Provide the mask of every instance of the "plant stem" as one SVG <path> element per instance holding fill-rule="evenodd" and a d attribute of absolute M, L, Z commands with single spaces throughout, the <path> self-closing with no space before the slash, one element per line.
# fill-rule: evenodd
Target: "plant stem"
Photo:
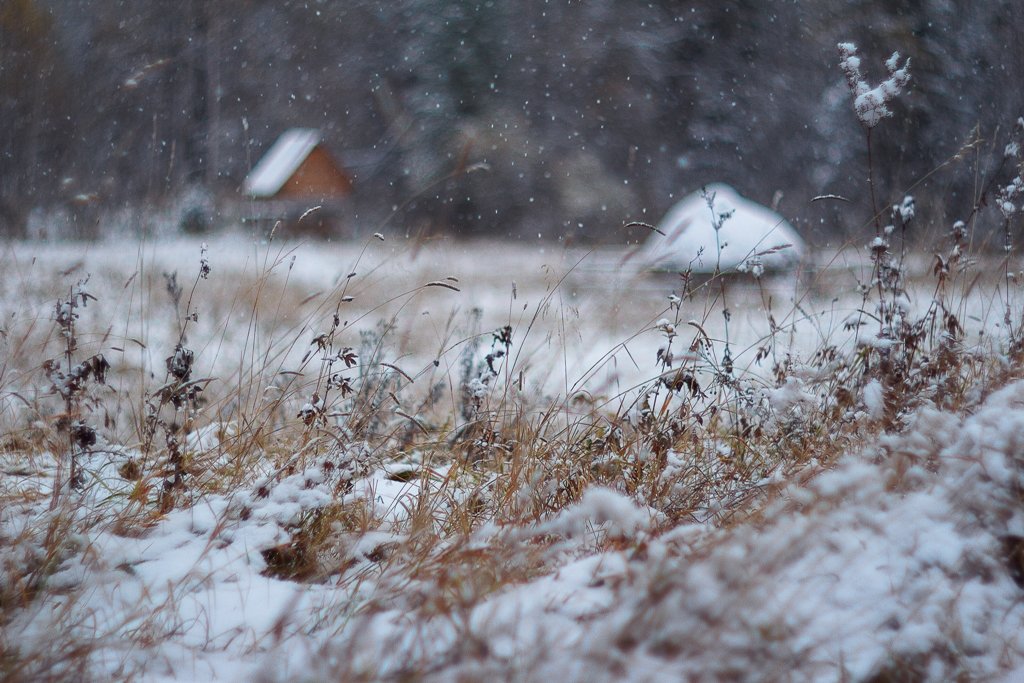
<path fill-rule="evenodd" d="M 872 209 L 872 214 L 876 230 L 876 236 L 881 236 L 882 232 L 877 205 L 873 175 L 872 138 L 872 128 L 868 127 L 866 130 L 866 137 L 868 161 L 868 180 Z"/>

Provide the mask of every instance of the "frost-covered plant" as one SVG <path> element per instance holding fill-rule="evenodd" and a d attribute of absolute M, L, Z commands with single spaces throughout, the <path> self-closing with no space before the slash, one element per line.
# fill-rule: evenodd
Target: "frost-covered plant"
<path fill-rule="evenodd" d="M 316 334 L 310 344 L 313 348 L 304 356 L 303 363 L 314 355 L 319 353 L 320 369 L 317 385 L 308 401 L 301 406 L 296 416 L 301 420 L 307 428 L 328 427 L 328 409 L 331 391 L 337 391 L 343 399 L 355 392 L 350 377 L 346 372 L 356 366 L 358 355 L 352 347 L 346 346 L 339 349 L 334 348 L 335 336 L 341 325 L 341 320 L 338 314 L 334 314 L 330 331 Z"/>
<path fill-rule="evenodd" d="M 174 505 L 174 491 L 184 488 L 188 465 L 182 443 L 192 427 L 201 402 L 201 394 L 211 379 L 193 377 L 195 353 L 186 346 L 188 325 L 199 320 L 198 312 L 191 306 L 199 281 L 208 279 L 211 269 L 207 254 L 207 246 L 203 242 L 200 252 L 200 266 L 186 302 L 183 317 L 181 310 L 182 289 L 177 282 L 177 272 L 164 274 L 167 292 L 175 312 L 178 325 L 178 338 L 172 353 L 165 360 L 166 373 L 162 385 L 148 396 L 145 402 L 145 414 L 142 426 L 142 454 L 145 459 L 150 456 L 157 433 L 162 432 L 165 446 L 163 480 L 160 493 L 160 508 L 166 511 Z M 173 415 L 170 420 L 163 415 L 165 406 L 173 407 Z"/>
<path fill-rule="evenodd" d="M 105 378 L 109 365 L 102 354 L 97 354 L 75 364 L 75 356 L 78 346 L 76 327 L 80 308 L 85 308 L 89 300 L 95 298 L 84 289 L 89 278 L 85 278 L 70 289 L 67 296 L 56 303 L 54 319 L 63 345 L 63 359 L 48 359 L 43 364 L 43 369 L 54 391 L 64 401 L 64 411 L 58 422 L 58 429 L 67 435 L 70 464 L 68 483 L 72 488 L 80 488 L 84 482 L 79 464 L 79 455 L 95 445 L 97 437 L 95 429 L 84 419 L 83 408 L 87 398 L 88 385 L 90 381 L 105 385 Z M 55 485 L 53 503 L 56 504 L 61 489 L 60 474 L 58 470 L 58 479 Z"/>
<path fill-rule="evenodd" d="M 854 109 L 860 122 L 865 129 L 868 160 L 868 178 L 876 236 L 880 236 L 881 228 L 875 193 L 875 189 L 871 142 L 873 130 L 883 118 L 892 116 L 892 112 L 887 106 L 910 81 L 909 58 L 900 67 L 900 55 L 895 51 L 885 63 L 888 77 L 877 86 L 871 87 L 860 71 L 861 60 L 857 53 L 856 45 L 850 42 L 844 42 L 837 45 L 840 56 L 840 66 L 845 76 L 853 98 Z"/>
<path fill-rule="evenodd" d="M 964 350 L 963 312 L 950 298 L 949 282 L 971 265 L 966 255 L 971 225 L 990 191 L 1003 217 L 1006 253 L 1012 249 L 1010 220 L 1016 211 L 1016 202 L 1024 193 L 1019 167 L 1010 183 L 1000 185 L 992 192 L 998 170 L 986 186 L 967 221 L 955 221 L 946 250 L 936 255 L 932 273 L 937 279 L 935 293 L 923 314 L 913 315 L 906 279 L 907 232 L 917 213 L 916 202 L 910 194 L 891 206 L 887 224 L 880 220 L 883 213 L 873 209 L 876 233 L 867 246 L 872 264 L 871 281 L 861 283 L 862 307 L 846 322 L 847 329 L 858 329 L 856 354 L 849 360 L 838 360 L 830 382 L 839 404 L 847 404 L 846 396 L 862 396 L 869 415 L 891 428 L 900 427 L 903 417 L 928 399 L 940 405 L 954 405 L 979 369 L 977 361 Z M 866 130 L 871 201 L 876 206 L 871 153 L 871 129 L 892 113 L 886 106 L 909 81 L 909 59 L 901 67 L 898 52 L 885 62 L 890 77 L 876 88 L 870 88 L 860 73 L 860 60 L 852 43 L 840 43 L 841 67 L 852 92 L 859 120 Z M 1012 343 L 1016 335 L 1007 296 L 1004 323 Z M 1005 147 L 1003 162 L 1017 154 L 1020 146 L 1012 142 Z M 859 332 L 869 319 L 877 323 L 877 333 Z M 1018 123 L 1018 135 L 1024 127 L 1024 122 Z"/>
<path fill-rule="evenodd" d="M 355 299 L 348 292 L 357 275 L 355 269 L 372 240 L 385 240 L 381 233 L 375 233 L 364 244 L 351 273 L 345 277 L 338 290 L 336 307 L 325 328 L 314 329 L 309 349 L 301 360 L 302 367 L 315 362 L 319 366 L 307 396 L 295 415 L 304 425 L 304 440 L 318 456 L 321 451 L 321 444 L 330 444 L 327 448 L 332 451 L 366 439 L 377 445 L 386 444 L 396 437 L 401 440 L 416 430 L 426 430 L 417 416 L 418 409 L 404 405 L 401 395 L 415 380 L 396 363 L 385 360 L 388 340 L 398 321 L 398 314 L 379 322 L 374 330 L 359 330 L 359 343 L 355 345 L 347 336 L 354 331 L 342 313 Z M 456 277 L 430 282 L 389 298 L 386 303 L 413 296 L 426 289 L 435 287 L 458 292 Z M 435 383 L 420 407 L 437 401 L 440 390 Z"/>
<path fill-rule="evenodd" d="M 485 393 L 481 388 L 479 376 L 481 370 L 478 366 L 479 349 L 483 338 L 478 332 L 483 310 L 475 306 L 469 313 L 470 318 L 469 325 L 470 334 L 462 351 L 459 358 L 459 410 L 461 419 L 468 423 L 475 419 Z"/>
<path fill-rule="evenodd" d="M 841 59 L 840 66 L 847 80 L 848 85 L 854 96 L 854 108 L 862 125 L 869 129 L 874 128 L 882 119 L 893 115 L 888 105 L 910 81 L 909 67 L 910 59 L 906 59 L 901 66 L 899 52 L 894 52 L 885 63 L 887 78 L 874 87 L 869 84 L 860 70 L 861 60 L 857 53 L 856 44 L 849 42 L 844 42 L 837 45 Z"/>
<path fill-rule="evenodd" d="M 365 372 L 363 367 L 358 367 L 361 349 L 359 353 L 341 337 L 349 330 L 349 321 L 343 319 L 343 310 L 355 300 L 348 292 L 357 274 L 355 270 L 369 244 L 367 240 L 352 270 L 344 279 L 337 294 L 335 309 L 326 328 L 316 332 L 310 343 L 310 349 L 302 358 L 302 367 L 315 359 L 319 364 L 316 380 L 308 399 L 300 407 L 296 416 L 305 424 L 307 439 L 318 430 L 327 430 L 332 426 L 329 419 L 332 415 L 339 416 L 343 412 L 334 405 L 338 399 L 345 400 L 357 393 L 357 385 L 349 371 Z M 372 238 L 381 241 L 385 239 L 382 233 L 374 233 Z"/>
<path fill-rule="evenodd" d="M 360 331 L 359 356 L 363 361 L 358 367 L 358 387 L 350 402 L 352 410 L 345 426 L 351 432 L 378 436 L 383 435 L 394 420 L 391 409 L 401 411 L 401 406 L 396 406 L 395 400 L 401 392 L 404 382 L 408 381 L 398 366 L 384 360 L 385 344 L 389 334 L 396 324 L 396 319 L 379 321 L 375 329 Z"/>
<path fill-rule="evenodd" d="M 1024 160 L 1021 156 L 1021 142 L 1024 142 L 1024 117 L 1019 117 L 1016 122 L 1015 133 L 1018 139 L 1010 141 L 1004 148 L 1003 161 L 1013 162 L 1016 166 L 1015 170 L 1016 174 L 1009 183 L 999 186 L 996 199 L 997 206 L 1003 219 L 1004 245 L 1004 252 L 1009 253 L 1013 246 L 1010 223 L 1018 215 L 1024 205 Z"/>
<path fill-rule="evenodd" d="M 453 440 L 467 446 L 473 459 L 478 460 L 486 456 L 501 440 L 501 428 L 493 407 L 488 402 L 498 390 L 499 379 L 502 375 L 502 368 L 508 368 L 510 362 L 509 353 L 512 347 L 513 327 L 507 325 L 491 332 L 489 346 L 485 353 L 482 349 L 486 334 L 471 334 L 460 356 L 459 397 L 459 410 L 463 423 L 453 436 Z M 472 329 L 478 328 L 482 310 L 476 307 L 470 312 Z"/>
<path fill-rule="evenodd" d="M 664 342 L 656 352 L 656 363 L 657 373 L 654 380 L 641 388 L 639 402 L 633 421 L 646 446 L 657 458 L 659 467 L 663 466 L 667 452 L 686 431 L 691 419 L 691 399 L 702 394 L 696 375 L 696 366 L 705 338 L 700 337 L 700 328 L 689 348 L 682 352 L 674 347 L 681 323 L 681 298 L 672 293 L 669 298 L 669 308 L 673 317 L 658 320 L 654 328 L 664 337 Z"/>
<path fill-rule="evenodd" d="M 1012 170 L 1013 178 L 1008 183 L 998 185 L 996 193 L 996 201 L 1003 223 L 1003 247 L 1006 258 L 1004 262 L 1004 274 L 1008 288 L 1012 282 L 1021 282 L 1022 273 L 1010 273 L 1010 257 L 1013 247 L 1013 222 L 1018 221 L 1024 207 L 1024 159 L 1021 155 L 1022 143 L 1024 143 L 1024 117 L 1018 117 L 1014 130 L 1014 138 L 1004 148 L 1002 162 L 1015 164 Z M 1018 357 L 1024 352 L 1024 318 L 1015 327 L 1009 296 L 1003 299 L 1004 315 L 1004 324 L 1011 334 L 1011 355 Z"/>
<path fill-rule="evenodd" d="M 506 357 L 512 345 L 512 326 L 506 325 L 492 333 L 490 348 L 483 358 L 476 363 L 476 367 L 468 384 L 466 393 L 471 404 L 471 413 L 478 416 L 493 380 L 499 376 L 502 363 L 502 359 Z"/>

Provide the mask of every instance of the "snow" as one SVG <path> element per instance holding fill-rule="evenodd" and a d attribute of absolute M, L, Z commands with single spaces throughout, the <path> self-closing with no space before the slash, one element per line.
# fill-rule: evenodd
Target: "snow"
<path fill-rule="evenodd" d="M 657 511 L 641 511 L 631 499 L 613 490 L 593 485 L 585 491 L 579 503 L 562 511 L 554 518 L 538 525 L 535 532 L 539 534 L 560 534 L 572 537 L 599 527 L 614 535 L 622 536 L 651 526 L 652 519 L 657 517 Z"/>
<path fill-rule="evenodd" d="M 846 77 L 848 85 L 854 97 L 854 108 L 861 124 L 870 129 L 876 127 L 881 119 L 892 116 L 892 112 L 887 106 L 908 84 L 910 80 L 909 66 L 910 62 L 909 57 L 901 68 L 899 52 L 895 52 L 884 62 L 889 76 L 875 87 L 871 87 L 861 73 L 861 59 L 856 55 L 857 47 L 854 43 L 844 42 L 837 45 L 840 56 L 840 67 Z"/>
<path fill-rule="evenodd" d="M 795 229 L 783 217 L 767 208 L 744 198 L 728 185 L 716 183 L 691 194 L 673 206 L 657 226 L 664 235 L 655 233 L 646 241 L 638 262 L 653 270 L 682 271 L 689 269 L 697 273 L 713 273 L 716 266 L 723 272 L 739 268 L 745 264 L 758 271 L 787 269 L 798 263 L 804 254 L 803 241 Z M 709 207 L 709 197 L 713 207 Z"/>
<path fill-rule="evenodd" d="M 283 133 L 260 160 L 247 177 L 244 184 L 244 193 L 256 197 L 271 197 L 276 194 L 312 151 L 321 142 L 320 132 L 314 129 L 293 128 Z"/>
<path fill-rule="evenodd" d="M 792 376 L 787 378 L 783 385 L 777 388 L 765 390 L 766 397 L 777 414 L 781 414 L 795 407 L 805 404 L 813 404 L 815 400 L 814 395 L 805 390 L 804 383 L 800 378 Z"/>
<path fill-rule="evenodd" d="M 876 420 L 881 419 L 884 415 L 885 408 L 884 397 L 884 390 L 878 379 L 871 379 L 865 386 L 863 390 L 863 398 L 867 414 L 871 419 Z"/>
<path fill-rule="evenodd" d="M 391 679 L 460 680 L 740 680 L 865 681 L 891 667 L 920 667 L 920 680 L 1020 680 L 1024 672 L 1024 600 L 1004 556 L 1007 539 L 1024 535 L 1019 493 L 1024 480 L 1024 384 L 1016 381 L 955 413 L 922 407 L 906 431 L 850 451 L 826 468 L 813 460 L 791 471 L 769 471 L 761 483 L 767 505 L 753 518 L 719 525 L 713 517 L 727 505 L 713 500 L 688 523 L 667 527 L 665 513 L 621 490 L 588 485 L 575 502 L 517 525 L 491 519 L 416 560 L 416 571 L 404 572 L 384 560 L 393 549 L 414 543 L 407 522 L 428 504 L 434 525 L 446 524 L 447 496 L 469 499 L 491 485 L 485 476 L 454 486 L 450 467 L 439 463 L 411 481 L 393 475 L 418 470 L 423 455 L 409 454 L 409 462 L 379 462 L 364 443 L 347 443 L 333 470 L 297 451 L 287 473 L 261 462 L 253 476 L 229 491 L 198 485 L 184 508 L 143 517 L 128 529 L 113 523 L 131 509 L 132 484 L 117 477 L 117 468 L 137 452 L 109 444 L 82 464 L 97 483 L 56 513 L 48 510 L 57 461 L 49 454 L 0 453 L 0 499 L 14 503 L 0 506 L 0 568 L 41 562 L 42 535 L 61 514 L 72 521 L 43 593 L 23 608 L 5 611 L 0 650 L 61 654 L 56 644 L 85 643 L 87 670 L 56 673 L 88 679 L 265 681 Z M 264 551 L 289 542 L 295 522 L 326 505 L 365 504 L 369 517 L 359 529 L 332 528 L 338 550 L 325 575 L 305 584 L 268 575 Z M 449 262 L 451 248 L 429 253 L 430 279 L 453 273 L 486 309 L 509 307 L 507 290 L 495 295 L 481 283 L 492 263 L 473 254 Z M 304 292 L 326 288 L 352 270 L 346 251 L 319 246 L 299 251 L 294 277 Z M 185 440 L 189 456 L 231 467 L 233 454 L 219 443 L 238 433 L 237 423 L 204 426 Z M 800 378 L 763 391 L 779 418 L 817 400 Z M 98 286 L 110 258 L 115 288 L 123 288 L 122 253 L 85 255 L 68 246 L 68 259 L 86 258 Z M 249 258 L 235 241 L 210 246 L 215 280 Z M 666 334 L 687 330 L 658 310 L 642 312 L 651 338 L 649 362 Z M 886 396 L 882 384 L 872 380 L 863 391 L 863 417 L 884 417 Z M 105 296 L 81 313 L 83 330 L 97 314 L 103 327 L 118 318 Z M 596 290 L 606 309 L 616 288 L 628 292 L 623 306 L 639 308 L 639 285 Z M 600 347 L 608 339 L 589 332 L 607 324 L 583 307 L 587 344 Z M 198 249 L 160 245 L 164 257 L 194 266 Z M 540 301 L 543 288 L 519 274 L 520 301 Z M 666 472 L 694 467 L 688 454 L 669 450 Z M 158 366 L 173 349 L 173 338 L 149 340 Z M 529 488 L 557 487 L 557 477 L 539 469 Z M 518 252 L 509 252 L 522 273 L 534 263 Z M 394 256 L 387 278 L 413 265 Z M 443 599 L 460 606 L 454 613 L 433 609 Z M 428 281 L 422 268 L 408 276 L 413 284 Z M 369 288 L 357 291 L 359 302 L 372 297 Z M 159 261 L 151 270 L 178 268 Z M 377 262 L 358 268 L 377 273 Z"/>
<path fill-rule="evenodd" d="M 901 217 L 902 221 L 906 223 L 913 219 L 915 215 L 916 205 L 914 198 L 908 195 L 904 197 L 902 203 L 893 207 L 894 213 L 898 213 Z"/>
<path fill-rule="evenodd" d="M 542 680 L 759 680 L 794 675 L 799 680 L 865 680 L 893 662 L 927 661 L 925 680 L 949 680 L 959 672 L 942 653 L 952 649 L 969 679 L 1024 669 L 1024 600 L 1002 561 L 1001 539 L 1024 530 L 1017 492 L 1024 481 L 1024 381 L 996 392 L 969 417 L 925 409 L 907 435 L 885 437 L 877 447 L 850 454 L 830 469 L 780 490 L 760 521 L 721 530 L 697 525 L 652 536 L 658 516 L 617 491 L 590 487 L 579 503 L 529 528 L 493 528 L 476 542 L 503 549 L 513 558 L 543 536 L 564 538 L 548 550 L 548 571 L 469 604 L 463 626 L 444 618 L 416 618 L 398 606 L 352 618 L 352 610 L 371 600 L 394 600 L 388 580 L 372 571 L 374 549 L 402 539 L 377 530 L 353 539 L 351 555 L 366 578 L 363 582 L 301 585 L 265 576 L 260 551 L 280 542 L 295 515 L 323 503 L 324 474 L 315 467 L 282 480 L 265 499 L 206 496 L 192 508 L 173 511 L 139 537 L 125 537 L 99 525 L 84 531 L 49 583 L 77 596 L 66 605 L 56 596 L 14 617 L 3 640 L 39 646 L 68 620 L 102 636 L 90 660 L 98 678 L 129 671 L 138 680 L 278 680 L 334 678 L 338 671 L 363 672 L 377 678 L 399 673 L 410 662 L 439 668 L 427 680 L 516 676 Z M 371 476 L 356 487 L 385 501 L 409 494 L 410 486 Z M 44 512 L 27 508 L 4 511 L 1 526 L 6 534 Z M 154 644 L 149 649 L 130 648 L 122 638 L 141 629 L 152 631 Z M 595 544 L 600 530 L 625 539 L 625 550 L 600 550 Z M 14 547 L 1 551 L 5 562 L 16 560 Z"/>

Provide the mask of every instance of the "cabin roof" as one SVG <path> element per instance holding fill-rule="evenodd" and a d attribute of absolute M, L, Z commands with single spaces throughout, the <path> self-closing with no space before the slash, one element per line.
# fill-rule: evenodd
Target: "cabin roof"
<path fill-rule="evenodd" d="M 321 134 L 317 129 L 293 128 L 284 132 L 260 160 L 245 179 L 244 190 L 246 194 L 256 197 L 271 197 L 278 193 L 284 185 L 321 141 Z"/>

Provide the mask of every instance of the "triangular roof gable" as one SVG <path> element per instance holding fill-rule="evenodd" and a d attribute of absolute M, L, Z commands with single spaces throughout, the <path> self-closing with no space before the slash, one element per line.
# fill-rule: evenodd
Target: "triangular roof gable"
<path fill-rule="evenodd" d="M 293 128 L 284 132 L 250 172 L 245 181 L 244 186 L 245 193 L 251 196 L 264 198 L 271 197 L 278 193 L 284 185 L 321 141 L 321 133 L 315 129 Z"/>
<path fill-rule="evenodd" d="M 705 187 L 708 194 L 714 194 L 714 214 L 722 214 L 732 211 L 732 215 L 723 222 L 718 236 L 713 226 L 712 211 L 701 191 L 693 192 L 673 206 L 658 225 L 664 236 L 655 233 L 647 241 L 643 250 L 643 261 L 649 268 L 670 270 L 684 270 L 691 267 L 696 272 L 712 272 L 717 264 L 723 271 L 733 269 L 755 254 L 787 244 L 792 246 L 760 257 L 764 266 L 773 269 L 785 268 L 799 261 L 803 253 L 803 241 L 793 227 L 781 216 L 768 208 L 744 198 L 727 185 L 716 183 Z M 720 242 L 722 246 L 719 263 L 718 246 Z"/>

